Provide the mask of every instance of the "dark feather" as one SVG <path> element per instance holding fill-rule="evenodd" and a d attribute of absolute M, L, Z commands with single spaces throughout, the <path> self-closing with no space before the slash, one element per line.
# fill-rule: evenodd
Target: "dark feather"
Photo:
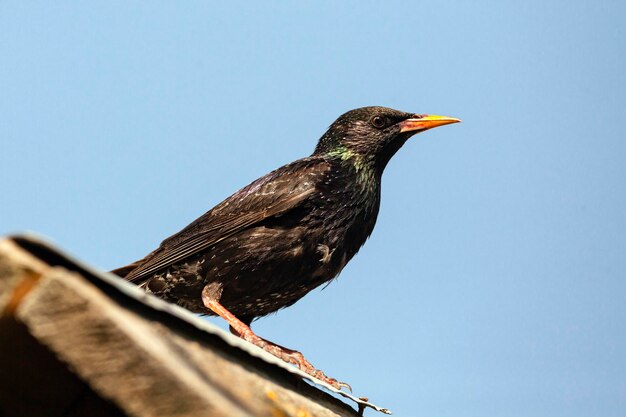
<path fill-rule="evenodd" d="M 314 178 L 310 178 L 312 172 L 315 176 L 329 168 L 325 161 L 305 159 L 280 168 L 255 181 L 234 194 L 179 232 L 163 241 L 159 248 L 142 260 L 134 263 L 124 277 L 131 282 L 140 283 L 166 267 L 184 260 L 236 233 L 268 218 L 282 215 L 298 206 L 316 191 Z M 127 267 L 116 270 L 122 273 L 128 271 Z"/>

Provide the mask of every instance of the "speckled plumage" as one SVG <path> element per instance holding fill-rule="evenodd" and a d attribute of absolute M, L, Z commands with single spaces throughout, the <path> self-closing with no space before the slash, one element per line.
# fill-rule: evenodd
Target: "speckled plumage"
<path fill-rule="evenodd" d="M 351 163 L 334 157 L 312 156 L 282 167 L 242 189 L 176 235 L 164 241 L 160 248 L 148 256 L 142 265 L 127 276 L 130 281 L 139 283 L 151 293 L 198 313 L 211 314 L 204 306 L 199 295 L 205 284 L 218 281 L 222 283 L 221 303 L 245 323 L 292 304 L 311 290 L 335 277 L 360 248 L 373 229 L 379 205 L 380 187 L 375 175 L 371 183 L 353 186 L 359 173 Z M 201 244 L 206 247 L 189 256 L 180 255 L 187 252 L 185 244 L 194 237 L 204 235 Z M 153 261 L 168 253 L 183 259 L 165 257 L 165 267 Z M 253 225 L 239 219 L 250 215 Z"/>
<path fill-rule="evenodd" d="M 382 107 L 367 107 L 347 112 L 334 122 L 320 140 L 312 155 L 284 166 L 258 179 L 229 197 L 182 230 L 161 243 L 160 247 L 143 259 L 123 268 L 113 271 L 158 296 L 197 313 L 222 315 L 240 333 L 250 331 L 219 309 L 223 307 L 244 323 L 249 325 L 252 320 L 293 304 L 311 290 L 333 279 L 352 258 L 370 235 L 374 227 L 379 210 L 382 173 L 389 160 L 411 135 L 434 126 L 426 125 L 425 116 L 402 112 Z M 423 128 L 414 127 L 424 118 Z"/>

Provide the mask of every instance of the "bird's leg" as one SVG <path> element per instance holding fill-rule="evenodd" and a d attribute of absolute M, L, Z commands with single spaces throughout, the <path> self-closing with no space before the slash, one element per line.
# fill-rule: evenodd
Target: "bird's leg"
<path fill-rule="evenodd" d="M 338 389 L 345 387 L 351 391 L 351 387 L 346 383 L 340 382 L 333 378 L 326 376 L 322 371 L 318 370 L 308 361 L 304 357 L 300 352 L 283 347 L 260 337 L 253 332 L 249 326 L 235 316 L 218 301 L 219 296 L 210 285 L 206 285 L 202 292 L 203 305 L 227 321 L 230 327 L 230 332 L 262 349 L 284 361 L 295 365 L 304 372 Z"/>

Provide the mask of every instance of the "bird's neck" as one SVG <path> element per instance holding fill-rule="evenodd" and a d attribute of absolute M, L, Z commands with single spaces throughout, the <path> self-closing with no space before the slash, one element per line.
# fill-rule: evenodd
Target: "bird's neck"
<path fill-rule="evenodd" d="M 380 174 L 377 169 L 375 158 L 372 156 L 360 154 L 344 146 L 339 146 L 325 153 L 327 158 L 338 161 L 340 165 L 355 172 L 357 185 L 359 185 L 364 191 L 373 192 L 375 191 L 380 181 Z"/>

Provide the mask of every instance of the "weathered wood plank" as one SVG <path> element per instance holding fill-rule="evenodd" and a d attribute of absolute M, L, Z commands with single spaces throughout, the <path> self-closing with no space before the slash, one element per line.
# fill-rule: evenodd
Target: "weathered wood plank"
<path fill-rule="evenodd" d="M 110 296 L 80 274 L 61 267 L 52 267 L 5 241 L 0 244 L 0 311 L 7 318 L 23 324 L 31 336 L 52 352 L 98 395 L 113 402 L 126 414 L 136 416 L 316 416 L 325 417 L 358 415 L 353 409 L 311 386 L 294 384 L 294 377 L 281 370 L 271 370 L 272 366 L 235 348 L 226 349 L 213 343 L 210 338 L 199 337 L 143 314 L 138 309 Z"/>

